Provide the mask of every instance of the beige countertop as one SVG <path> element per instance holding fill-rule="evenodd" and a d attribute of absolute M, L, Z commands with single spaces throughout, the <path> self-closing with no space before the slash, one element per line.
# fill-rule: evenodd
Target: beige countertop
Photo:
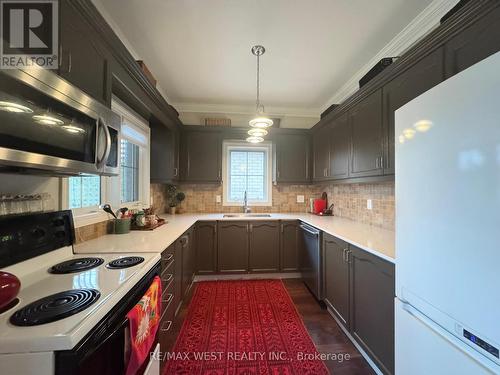
<path fill-rule="evenodd" d="M 140 252 L 162 252 L 197 221 L 221 221 L 242 220 L 246 221 L 261 220 L 300 220 L 325 232 L 391 262 L 395 263 L 395 232 L 389 230 L 334 216 L 324 217 L 301 213 L 288 213 L 286 214 L 270 214 L 270 217 L 252 217 L 244 216 L 223 218 L 224 214 L 193 214 L 171 215 L 161 215 L 168 223 L 152 231 L 132 231 L 128 234 L 117 235 L 109 234 L 74 246 L 76 253 Z"/>

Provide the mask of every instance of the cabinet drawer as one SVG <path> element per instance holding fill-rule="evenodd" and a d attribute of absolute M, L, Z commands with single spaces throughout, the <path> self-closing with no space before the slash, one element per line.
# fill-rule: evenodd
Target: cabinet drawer
<path fill-rule="evenodd" d="M 174 252 L 169 249 L 168 249 L 162 253 L 161 264 L 162 270 L 164 270 L 173 262 L 174 258 Z"/>
<path fill-rule="evenodd" d="M 174 287 L 173 276 L 172 279 L 169 283 L 165 289 L 163 289 L 161 298 L 162 310 L 162 316 L 168 308 L 169 309 L 175 310 L 174 304 L 172 303 L 174 300 Z"/>

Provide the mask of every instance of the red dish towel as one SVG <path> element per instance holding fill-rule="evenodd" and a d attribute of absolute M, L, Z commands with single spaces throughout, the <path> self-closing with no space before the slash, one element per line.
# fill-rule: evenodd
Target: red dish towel
<path fill-rule="evenodd" d="M 156 276 L 147 291 L 141 299 L 127 315 L 129 321 L 130 337 L 130 348 L 131 352 L 126 372 L 126 375 L 135 375 L 137 371 L 148 357 L 151 348 L 153 344 L 160 320 L 161 306 L 161 282 L 160 277 Z"/>

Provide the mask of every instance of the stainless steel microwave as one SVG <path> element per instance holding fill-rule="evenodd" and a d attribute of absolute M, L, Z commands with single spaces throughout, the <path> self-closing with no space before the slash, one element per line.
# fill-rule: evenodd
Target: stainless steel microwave
<path fill-rule="evenodd" d="M 75 175 L 80 174 L 119 175 L 120 137 L 120 117 L 105 106 L 84 93 L 50 71 L 39 69 L 26 71 L 20 70 L 6 70 L 0 73 L 0 171 L 18 171 L 30 173 L 43 173 L 53 175 Z"/>

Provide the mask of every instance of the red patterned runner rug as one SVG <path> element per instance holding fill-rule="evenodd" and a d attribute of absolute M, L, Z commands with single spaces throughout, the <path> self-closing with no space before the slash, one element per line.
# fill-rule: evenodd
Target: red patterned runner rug
<path fill-rule="evenodd" d="M 328 374 L 328 370 L 320 359 L 315 358 L 317 351 L 294 305 L 281 280 L 247 280 L 243 281 L 214 281 L 197 283 L 183 326 L 172 351 L 166 354 L 168 362 L 164 374 L 237 375 L 243 374 L 274 375 L 308 374 L 313 375 Z"/>

